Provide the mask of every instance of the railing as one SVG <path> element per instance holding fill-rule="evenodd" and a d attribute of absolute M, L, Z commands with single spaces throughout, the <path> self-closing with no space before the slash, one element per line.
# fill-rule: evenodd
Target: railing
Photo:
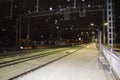
<path fill-rule="evenodd" d="M 111 71 L 115 77 L 117 79 L 115 80 L 120 80 L 120 57 L 117 55 L 116 54 L 112 49 L 108 49 L 108 48 L 102 45 L 100 46 L 100 50 L 103 55 L 108 62 L 110 66 Z"/>

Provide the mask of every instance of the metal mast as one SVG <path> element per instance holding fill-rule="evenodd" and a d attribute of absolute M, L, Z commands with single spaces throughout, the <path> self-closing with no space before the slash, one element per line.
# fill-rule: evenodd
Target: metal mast
<path fill-rule="evenodd" d="M 108 47 L 113 48 L 113 44 L 114 40 L 112 39 L 114 39 L 113 34 L 114 36 L 114 25 L 113 16 L 114 18 L 113 13 L 113 0 L 107 0 L 107 24 L 108 22 L 107 29 L 108 27 L 107 31 L 108 35 L 107 33 L 108 37 Z"/>

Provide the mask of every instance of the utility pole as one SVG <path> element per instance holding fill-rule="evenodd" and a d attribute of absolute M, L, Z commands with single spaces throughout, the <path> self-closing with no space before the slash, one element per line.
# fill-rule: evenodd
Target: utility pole
<path fill-rule="evenodd" d="M 18 31 L 19 23 L 19 19 L 17 17 L 16 22 L 16 50 L 18 50 Z"/>
<path fill-rule="evenodd" d="M 13 11 L 13 0 L 11 0 L 11 6 L 10 15 L 10 19 L 12 19 Z"/>
<path fill-rule="evenodd" d="M 30 18 L 28 18 L 28 23 L 27 28 L 28 26 L 27 35 L 27 46 L 29 50 L 29 48 L 30 36 Z"/>
<path fill-rule="evenodd" d="M 106 33 L 105 34 L 106 30 L 105 26 L 106 28 L 105 21 L 105 10 L 103 5 L 102 7 L 102 18 L 103 24 L 102 22 L 103 32 L 103 44 L 106 44 L 106 35 L 105 37 Z"/>
<path fill-rule="evenodd" d="M 19 29 L 18 27 L 19 31 L 19 49 L 21 46 L 21 29 L 22 25 L 21 20 L 22 22 L 21 16 L 19 16 Z"/>
<path fill-rule="evenodd" d="M 76 0 L 74 0 L 74 8 L 76 8 Z"/>
<path fill-rule="evenodd" d="M 39 12 L 39 0 L 37 0 L 37 4 L 36 8 L 37 8 L 36 12 Z"/>

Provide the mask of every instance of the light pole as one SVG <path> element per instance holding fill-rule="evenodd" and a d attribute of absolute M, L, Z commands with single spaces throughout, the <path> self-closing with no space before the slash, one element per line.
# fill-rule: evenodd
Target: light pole
<path fill-rule="evenodd" d="M 12 19 L 13 9 L 13 0 L 11 0 L 11 6 L 10 15 L 10 19 Z"/>
<path fill-rule="evenodd" d="M 37 4 L 36 8 L 37 8 L 36 12 L 39 12 L 39 0 L 37 0 Z"/>
<path fill-rule="evenodd" d="M 106 38 L 105 33 L 106 35 L 105 30 L 106 29 L 105 26 L 106 26 L 105 19 L 105 13 L 104 9 L 105 11 L 104 6 L 102 6 L 102 17 L 103 29 L 103 44 L 106 44 L 106 41 L 105 36 Z"/>
<path fill-rule="evenodd" d="M 92 28 L 92 34 L 93 36 L 92 37 L 94 38 L 92 40 L 94 41 L 97 36 L 99 37 L 99 28 L 96 28 L 94 23 L 91 23 L 90 25 Z M 94 34 L 95 34 L 94 31 L 95 30 L 97 30 L 98 34 L 98 35 L 93 35 Z M 99 40 L 99 38 L 97 39 Z M 90 29 L 90 28 L 89 27 L 89 29 Z"/>
<path fill-rule="evenodd" d="M 29 50 L 29 46 L 30 42 L 29 44 L 30 38 L 30 18 L 28 18 L 28 20 L 27 24 L 28 22 L 27 27 L 28 27 L 27 34 L 27 46 Z"/>
<path fill-rule="evenodd" d="M 16 50 L 18 50 L 18 38 L 19 40 L 18 35 L 19 34 L 18 31 L 19 23 L 19 19 L 17 17 L 16 22 Z"/>
<path fill-rule="evenodd" d="M 74 0 L 74 8 L 76 8 L 76 0 Z"/>
<path fill-rule="evenodd" d="M 103 26 L 103 44 L 106 44 L 106 27 L 108 24 L 109 23 L 104 23 Z"/>
<path fill-rule="evenodd" d="M 102 31 L 103 35 L 104 36 L 100 36 L 103 38 L 101 38 L 103 41 L 103 45 L 106 41 L 106 35 L 105 37 L 106 33 L 106 27 L 108 24 L 109 23 L 104 23 L 100 26 L 103 26 L 103 33 Z M 90 26 L 93 26 L 91 27 L 96 26 L 98 26 L 93 23 L 91 23 Z M 99 26 L 97 29 L 100 30 Z M 99 32 L 98 33 L 99 35 Z M 99 36 L 98 35 L 98 37 L 99 37 Z M 101 42 L 102 42 L 102 41 L 101 40 Z"/>

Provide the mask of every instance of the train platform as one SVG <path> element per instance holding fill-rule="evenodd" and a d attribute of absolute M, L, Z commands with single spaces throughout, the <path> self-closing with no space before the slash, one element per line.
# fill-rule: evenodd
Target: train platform
<path fill-rule="evenodd" d="M 17 78 L 17 79 L 14 80 L 115 80 L 113 76 L 107 67 L 100 62 L 99 59 L 99 53 L 97 49 L 95 44 L 93 43 L 89 45 L 84 48 L 81 49 L 77 51 L 72 54 L 65 57 L 52 63 L 50 63 L 50 64 L 36 70 L 32 72 Z"/>

